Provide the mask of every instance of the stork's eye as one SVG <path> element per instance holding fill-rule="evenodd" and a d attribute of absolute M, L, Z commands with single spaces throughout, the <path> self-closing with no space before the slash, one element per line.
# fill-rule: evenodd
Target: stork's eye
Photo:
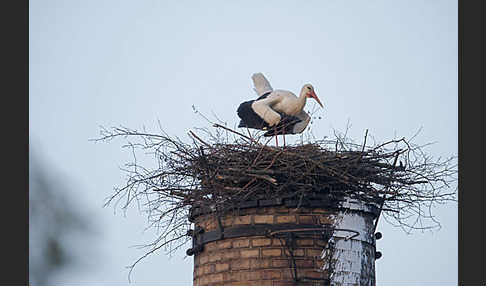
<path fill-rule="evenodd" d="M 307 89 L 311 90 L 311 87 L 309 86 L 308 85 Z"/>

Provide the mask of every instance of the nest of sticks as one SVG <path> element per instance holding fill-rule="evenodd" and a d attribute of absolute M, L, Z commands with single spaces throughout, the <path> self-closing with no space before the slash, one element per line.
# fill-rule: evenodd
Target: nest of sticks
<path fill-rule="evenodd" d="M 217 123 L 213 129 L 199 129 L 198 135 L 190 130 L 192 142 L 188 143 L 167 134 L 161 128 L 159 133 L 148 133 L 121 127 L 101 130 L 101 137 L 94 141 L 107 141 L 118 137 L 126 139 L 125 147 L 132 151 L 133 161 L 126 164 L 127 181 L 124 185 L 117 188 L 106 204 L 123 203 L 122 208 L 127 208 L 135 202 L 148 216 L 150 223 L 160 231 L 148 254 L 163 247 L 170 252 L 185 244 L 190 238 L 185 235 L 191 224 L 188 219 L 190 209 L 195 206 L 215 209 L 222 213 L 237 209 L 242 202 L 256 198 L 294 197 L 301 198 L 315 194 L 325 194 L 334 198 L 350 197 L 382 203 L 382 215 L 387 221 L 408 231 L 440 226 L 432 214 L 433 205 L 455 200 L 457 173 L 456 157 L 435 160 L 423 150 L 427 145 L 415 145 L 404 138 L 392 140 L 371 146 L 367 142 L 367 132 L 361 143 L 354 143 L 347 137 L 334 133 L 336 138 L 327 140 L 314 140 L 284 147 L 271 146 L 262 141 L 264 137 L 246 135 Z M 137 150 L 150 157 L 148 161 L 140 161 Z"/>

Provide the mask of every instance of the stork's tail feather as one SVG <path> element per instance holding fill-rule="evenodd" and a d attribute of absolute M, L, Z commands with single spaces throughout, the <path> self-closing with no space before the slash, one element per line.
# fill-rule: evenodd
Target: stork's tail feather
<path fill-rule="evenodd" d="M 268 93 L 273 91 L 273 89 L 269 82 L 266 78 L 262 73 L 255 73 L 252 75 L 252 79 L 254 84 L 254 89 L 256 92 L 258 96 L 262 96 L 263 94 Z"/>

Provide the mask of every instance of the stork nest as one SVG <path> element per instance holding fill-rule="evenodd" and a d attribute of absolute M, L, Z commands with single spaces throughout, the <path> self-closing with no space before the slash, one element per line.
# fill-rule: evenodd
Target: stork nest
<path fill-rule="evenodd" d="M 204 207 L 226 213 L 237 208 L 241 203 L 253 198 L 282 198 L 295 197 L 302 198 L 316 194 L 325 194 L 333 198 L 350 197 L 382 203 L 382 213 L 386 220 L 407 230 L 437 227 L 439 223 L 432 214 L 434 204 L 455 200 L 456 188 L 452 185 L 456 180 L 457 168 L 456 157 L 435 160 L 422 149 L 427 145 L 415 145 L 403 138 L 391 140 L 381 144 L 366 145 L 367 132 L 362 144 L 353 143 L 350 139 L 337 135 L 333 140 L 319 140 L 283 147 L 270 146 L 262 142 L 263 137 L 248 136 L 216 123 L 213 130 L 203 129 L 204 138 L 191 131 L 192 142 L 188 143 L 168 135 L 161 129 L 159 134 L 151 134 L 122 127 L 102 130 L 101 137 L 95 141 L 105 141 L 120 137 L 126 138 L 128 148 L 133 152 L 133 161 L 126 164 L 127 181 L 108 199 L 107 204 L 123 202 L 123 210 L 135 202 L 147 213 L 150 223 L 161 231 L 157 239 L 151 246 L 153 251 L 165 246 L 170 253 L 189 240 L 185 233 L 190 227 L 189 212 L 192 207 Z M 136 155 L 138 149 L 149 155 L 150 161 L 141 161 Z"/>
<path fill-rule="evenodd" d="M 383 190 L 397 182 L 402 186 L 410 186 L 426 182 L 406 174 L 404 166 L 398 167 L 387 163 L 386 160 L 397 158 L 401 151 L 381 153 L 370 151 L 355 151 L 349 150 L 331 151 L 321 142 L 315 142 L 301 145 L 279 148 L 249 144 L 218 144 L 206 149 L 201 146 L 197 158 L 193 159 L 190 164 L 182 168 L 190 168 L 200 182 L 201 188 L 198 192 L 201 196 L 194 203 L 211 197 L 211 203 L 220 204 L 223 209 L 227 209 L 230 201 L 236 209 L 241 202 L 250 198 L 301 197 L 309 194 L 324 193 L 334 197 L 354 197 L 362 200 L 377 202 L 384 194 L 392 192 Z"/>

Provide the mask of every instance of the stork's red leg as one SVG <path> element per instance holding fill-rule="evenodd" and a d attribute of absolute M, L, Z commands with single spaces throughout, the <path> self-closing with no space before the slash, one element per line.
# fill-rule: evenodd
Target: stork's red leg
<path fill-rule="evenodd" d="M 278 135 L 275 135 L 276 143 L 277 148 L 278 146 Z"/>
<path fill-rule="evenodd" d="M 286 147 L 285 132 L 285 130 L 282 131 L 283 139 L 283 147 Z"/>

